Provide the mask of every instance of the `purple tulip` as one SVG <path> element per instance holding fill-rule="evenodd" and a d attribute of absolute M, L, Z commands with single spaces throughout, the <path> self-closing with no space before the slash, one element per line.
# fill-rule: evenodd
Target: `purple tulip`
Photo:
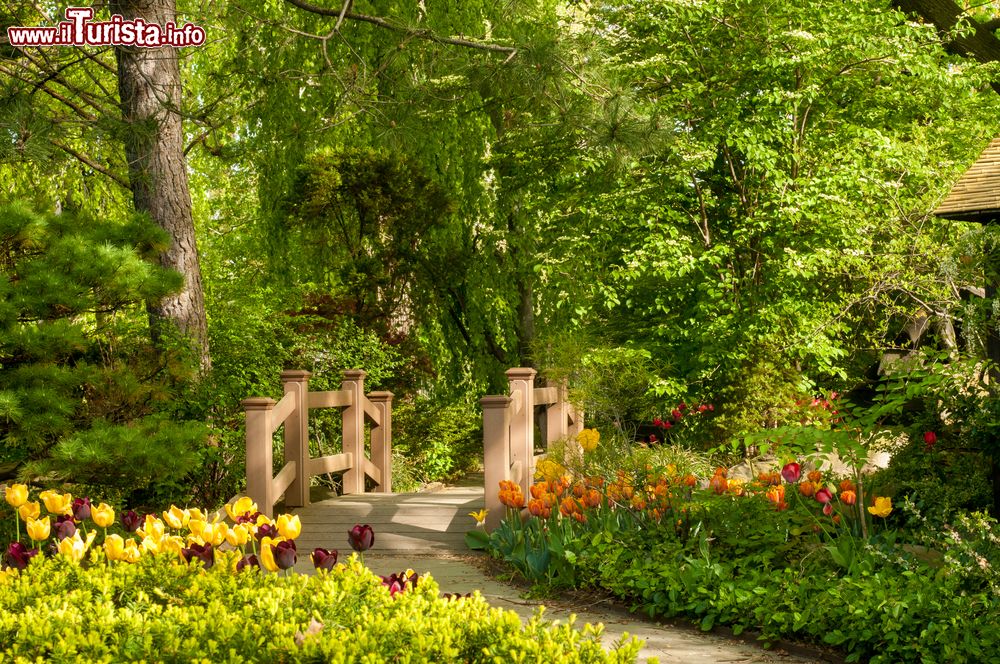
<path fill-rule="evenodd" d="M 278 532 L 276 528 L 273 524 L 264 524 L 259 526 L 256 533 L 257 540 L 260 541 L 265 537 L 277 538 Z"/>
<path fill-rule="evenodd" d="M 275 544 L 271 544 L 271 549 L 275 563 L 280 569 L 285 570 L 293 567 L 297 560 L 297 553 L 294 541 L 290 540 L 283 540 Z"/>
<path fill-rule="evenodd" d="M 6 552 L 6 559 L 9 566 L 21 570 L 25 569 L 33 557 L 39 553 L 39 549 L 29 549 L 20 542 L 12 542 L 9 546 Z"/>
<path fill-rule="evenodd" d="M 372 547 L 374 543 L 374 534 L 370 525 L 366 524 L 364 525 L 356 525 L 348 532 L 348 540 L 350 545 L 355 551 L 364 552 Z"/>
<path fill-rule="evenodd" d="M 55 535 L 57 540 L 61 540 L 73 536 L 77 529 L 72 516 L 66 515 L 60 515 L 52 526 L 52 531 Z"/>
<path fill-rule="evenodd" d="M 311 556 L 315 569 L 331 571 L 337 562 L 338 556 L 338 551 L 334 549 L 315 548 Z"/>
<path fill-rule="evenodd" d="M 210 542 L 203 545 L 194 542 L 189 548 L 182 548 L 181 552 L 186 561 L 189 563 L 196 559 L 201 560 L 206 569 L 213 566 L 215 558 L 213 546 Z"/>
<path fill-rule="evenodd" d="M 236 567 L 236 571 L 239 572 L 248 567 L 259 568 L 260 564 L 258 557 L 253 554 L 249 554 L 242 557 L 238 562 Z"/>
<path fill-rule="evenodd" d="M 381 576 L 382 584 L 388 588 L 391 596 L 395 596 L 397 593 L 405 591 L 407 587 L 416 588 L 418 581 L 418 577 L 415 572 L 408 575 L 404 572 L 394 573 L 388 576 Z"/>
<path fill-rule="evenodd" d="M 89 498 L 76 498 L 72 505 L 72 509 L 73 517 L 76 521 L 81 522 L 91 518 L 91 502 Z"/>
<path fill-rule="evenodd" d="M 129 510 L 122 513 L 120 518 L 123 528 L 128 532 L 135 532 L 143 522 L 143 520 L 138 513 L 133 510 Z"/>
<path fill-rule="evenodd" d="M 255 524 L 260 515 L 260 512 L 247 512 L 237 517 L 236 522 L 240 524 L 250 523 Z"/>

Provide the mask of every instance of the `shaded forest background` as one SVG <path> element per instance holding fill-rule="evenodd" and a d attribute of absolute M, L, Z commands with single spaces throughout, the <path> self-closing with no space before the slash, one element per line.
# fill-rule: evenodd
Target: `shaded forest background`
<path fill-rule="evenodd" d="M 0 258 L 7 278 L 0 287 L 0 455 L 11 474 L 114 486 L 133 503 L 227 499 L 243 480 L 242 398 L 278 394 L 281 368 L 308 368 L 316 390 L 337 385 L 343 368 L 363 367 L 371 384 L 398 394 L 395 429 L 404 483 L 443 477 L 475 460 L 478 398 L 504 389 L 504 369 L 535 365 L 550 379 L 568 378 L 596 421 L 626 429 L 680 400 L 713 402 L 719 412 L 695 444 L 705 446 L 791 420 L 798 400 L 864 386 L 909 321 L 930 320 L 927 343 L 973 358 L 981 356 L 990 303 L 981 297 L 984 262 L 994 247 L 992 228 L 934 218 L 930 212 L 998 130 L 992 3 L 949 15 L 949 2 L 889 2 L 811 3 L 719 0 L 598 3 L 531 1 L 360 2 L 322 6 L 297 0 L 176 1 L 177 18 L 206 28 L 206 45 L 177 51 L 176 75 L 167 59 L 110 48 L 0 49 Z M 0 25 L 54 25 L 64 8 L 54 3 L 0 2 Z M 124 1 L 96 5 L 99 14 L 171 16 L 174 0 Z M 320 420 L 312 442 L 326 450 L 338 442 Z"/>

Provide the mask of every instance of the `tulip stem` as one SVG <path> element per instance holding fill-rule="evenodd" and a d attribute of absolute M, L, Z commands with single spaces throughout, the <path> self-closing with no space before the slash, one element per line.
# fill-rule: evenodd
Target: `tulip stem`
<path fill-rule="evenodd" d="M 20 527 L 19 529 L 20 521 L 19 512 L 15 509 L 15 514 L 14 512 L 16 527 L 16 541 L 20 543 Z"/>

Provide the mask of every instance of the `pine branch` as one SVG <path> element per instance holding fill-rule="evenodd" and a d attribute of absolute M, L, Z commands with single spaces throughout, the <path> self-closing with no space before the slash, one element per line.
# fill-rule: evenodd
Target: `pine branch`
<path fill-rule="evenodd" d="M 84 164 L 108 177 L 115 182 L 127 190 L 130 190 L 129 183 L 123 178 L 112 171 L 108 168 L 99 164 L 92 158 L 56 140 L 50 140 L 50 143 L 72 156 Z"/>
<path fill-rule="evenodd" d="M 349 6 L 354 3 L 347 0 L 340 10 L 336 10 L 318 6 L 302 0 L 284 0 L 288 3 L 308 12 L 323 16 L 338 18 L 337 27 L 345 19 L 372 24 L 385 29 L 441 44 L 453 45 L 496 53 L 508 54 L 508 61 L 517 55 L 519 48 L 500 44 L 476 42 L 464 39 L 438 36 L 430 30 L 411 28 L 395 24 L 383 18 L 349 11 Z"/>

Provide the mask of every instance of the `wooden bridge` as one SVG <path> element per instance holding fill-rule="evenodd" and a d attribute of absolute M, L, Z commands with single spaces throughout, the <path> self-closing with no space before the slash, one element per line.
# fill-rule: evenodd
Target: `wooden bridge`
<path fill-rule="evenodd" d="M 307 371 L 283 371 L 284 396 L 279 400 L 258 397 L 245 400 L 247 453 L 247 492 L 263 513 L 272 516 L 280 499 L 280 511 L 299 514 L 303 527 L 298 544 L 302 552 L 318 547 L 346 550 L 347 532 L 356 524 L 370 524 L 376 533 L 373 552 L 442 553 L 467 553 L 463 535 L 476 525 L 468 513 L 489 507 L 488 529 L 497 526 L 504 510 L 497 501 L 497 487 L 501 480 L 513 480 L 528 494 L 536 460 L 544 455 L 549 444 L 561 440 L 568 444 L 567 454 L 576 454 L 575 436 L 582 428 L 582 416 L 568 403 L 566 385 L 534 388 L 535 371 L 527 367 L 508 370 L 510 395 L 483 397 L 484 472 L 469 485 L 416 493 L 391 493 L 392 392 L 364 393 L 364 370 L 346 371 L 341 391 L 309 392 Z M 342 452 L 313 459 L 309 457 L 308 423 L 309 411 L 318 408 L 342 409 Z M 310 486 L 313 475 L 342 473 L 342 496 Z M 284 453 L 282 468 L 275 474 L 273 460 L 275 433 L 283 428 Z M 543 448 L 539 454 L 535 447 L 535 427 L 544 432 Z"/>

